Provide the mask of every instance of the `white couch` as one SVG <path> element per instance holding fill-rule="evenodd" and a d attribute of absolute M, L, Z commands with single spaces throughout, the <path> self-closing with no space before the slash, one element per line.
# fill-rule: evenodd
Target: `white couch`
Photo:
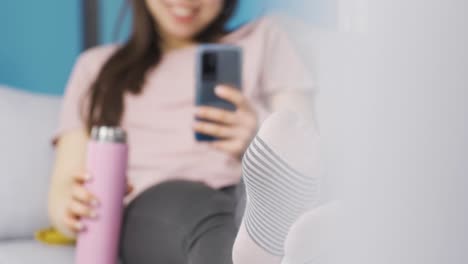
<path fill-rule="evenodd" d="M 46 203 L 53 151 L 50 141 L 57 123 L 60 101 L 59 97 L 39 95 L 12 89 L 0 86 L 0 239 L 0 264 L 24 264 L 39 263 L 64 264 L 73 263 L 73 247 L 56 247 L 46 246 L 34 241 L 33 234 L 38 229 L 48 226 Z"/>
<path fill-rule="evenodd" d="M 57 125 L 61 98 L 57 97 L 35 94 L 0 86 L 0 264 L 26 264 L 37 263 L 64 264 L 73 263 L 74 248 L 70 247 L 55 247 L 43 245 L 35 241 L 33 237 L 36 230 L 49 226 L 47 214 L 47 195 L 53 155 L 51 140 Z M 239 187 L 239 205 L 236 222 L 240 223 L 245 202 L 244 189 Z"/>

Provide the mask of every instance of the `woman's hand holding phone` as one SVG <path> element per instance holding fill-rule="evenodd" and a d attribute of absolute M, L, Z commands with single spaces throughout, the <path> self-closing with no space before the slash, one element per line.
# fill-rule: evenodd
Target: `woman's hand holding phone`
<path fill-rule="evenodd" d="M 219 108 L 207 106 L 198 106 L 195 116 L 204 121 L 197 121 L 194 125 L 194 130 L 200 133 L 218 138 L 219 140 L 207 143 L 214 147 L 231 155 L 236 158 L 241 159 L 248 146 L 258 130 L 258 120 L 255 112 L 249 103 L 247 99 L 240 90 L 229 86 L 220 85 L 215 88 L 215 92 L 217 96 L 231 103 L 236 106 L 236 111 L 230 111 Z"/>

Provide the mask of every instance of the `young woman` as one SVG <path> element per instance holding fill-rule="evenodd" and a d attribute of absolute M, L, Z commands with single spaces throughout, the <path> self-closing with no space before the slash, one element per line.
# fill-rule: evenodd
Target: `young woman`
<path fill-rule="evenodd" d="M 95 217 L 99 212 L 95 205 L 99 203 L 83 186 L 84 181 L 97 175 L 88 175 L 84 170 L 86 145 L 91 127 L 96 125 L 121 126 L 128 132 L 130 151 L 128 178 L 132 191 L 128 196 L 122 233 L 121 254 L 125 263 L 231 263 L 231 251 L 237 232 L 234 216 L 237 200 L 235 189 L 241 178 L 241 157 L 254 136 L 260 123 L 271 110 L 287 107 L 295 109 L 307 106 L 313 85 L 286 37 L 271 18 L 263 18 L 232 32 L 226 32 L 226 24 L 235 10 L 237 0 L 132 0 L 133 29 L 130 37 L 126 43 L 95 48 L 85 52 L 78 60 L 67 87 L 58 131 L 55 138 L 56 158 L 49 197 L 49 213 L 54 227 L 71 237 L 84 228 L 80 220 L 84 217 Z M 227 43 L 242 46 L 244 53 L 244 79 L 241 91 L 233 87 L 218 86 L 216 94 L 236 105 L 236 112 L 231 112 L 209 107 L 194 107 L 195 84 L 194 75 L 196 47 L 202 43 Z M 199 143 L 194 140 L 194 131 L 222 138 L 214 143 Z M 203 118 L 207 122 L 195 122 L 195 117 Z"/>

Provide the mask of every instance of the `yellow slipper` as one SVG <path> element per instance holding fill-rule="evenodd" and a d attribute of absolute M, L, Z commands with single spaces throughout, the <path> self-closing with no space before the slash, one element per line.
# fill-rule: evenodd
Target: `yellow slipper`
<path fill-rule="evenodd" d="M 40 230 L 35 233 L 35 239 L 40 242 L 49 245 L 61 245 L 65 246 L 70 245 L 74 245 L 76 241 L 75 240 L 64 235 L 54 228 L 51 227 L 46 229 Z"/>

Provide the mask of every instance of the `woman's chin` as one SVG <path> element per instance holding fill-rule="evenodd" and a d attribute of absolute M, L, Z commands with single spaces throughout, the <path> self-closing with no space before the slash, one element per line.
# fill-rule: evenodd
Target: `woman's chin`
<path fill-rule="evenodd" d="M 181 42 L 191 42 L 197 33 L 197 31 L 192 29 L 184 29 L 178 28 L 180 29 L 171 30 L 169 34 L 171 39 L 173 39 L 177 40 Z"/>
<path fill-rule="evenodd" d="M 192 39 L 196 36 L 198 32 L 202 31 L 204 27 L 205 27 L 203 22 L 201 21 L 194 21 L 190 23 L 179 23 L 172 21 L 170 22 L 172 23 L 167 23 L 163 24 L 164 30 L 164 31 L 168 33 L 167 36 L 168 35 L 174 38 L 181 39 Z"/>

